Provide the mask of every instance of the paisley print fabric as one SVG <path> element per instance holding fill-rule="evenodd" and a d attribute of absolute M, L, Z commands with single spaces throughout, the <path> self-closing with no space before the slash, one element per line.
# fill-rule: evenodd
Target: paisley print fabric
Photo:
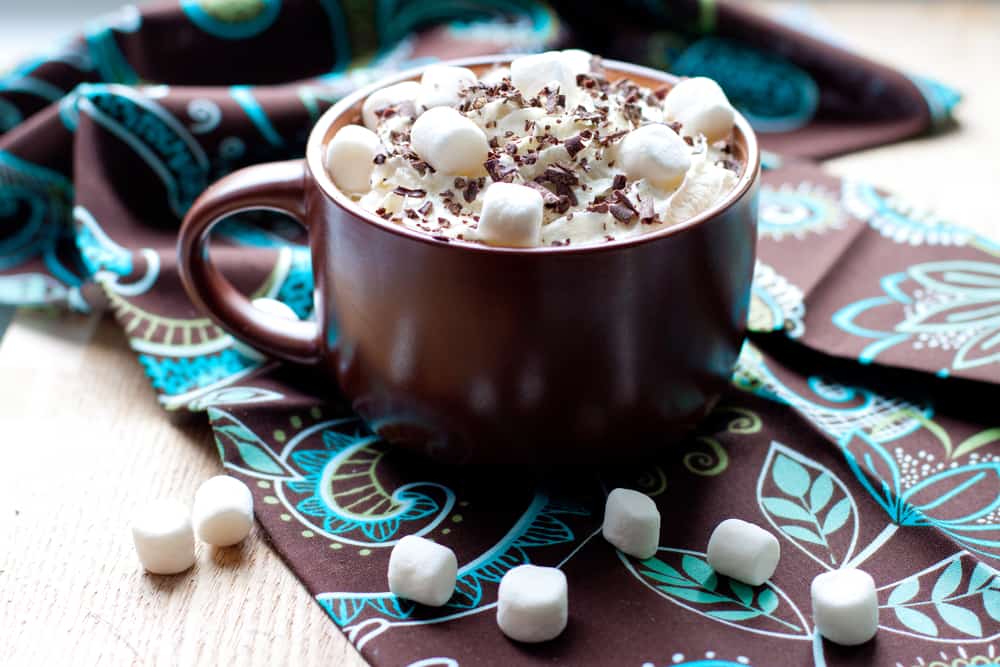
<path fill-rule="evenodd" d="M 332 622 L 376 665 L 503 665 L 551 662 L 578 665 L 960 665 L 996 663 L 1000 644 L 1000 433 L 994 397 L 1000 376 L 1000 246 L 861 182 L 835 179 L 804 158 L 820 158 L 941 128 L 958 96 L 940 82 L 906 76 L 720 1 L 627 1 L 616 8 L 612 24 L 602 3 L 523 0 L 175 0 L 119 10 L 0 77 L 0 304 L 106 310 L 119 322 L 166 411 L 202 412 L 211 423 L 223 467 L 252 486 L 262 527 Z M 294 370 L 234 340 L 191 306 L 179 284 L 175 255 L 176 227 L 193 200 L 214 179 L 246 164 L 300 156 L 312 122 L 341 95 L 397 69 L 441 57 L 536 50 L 570 44 L 690 75 L 714 76 L 757 128 L 768 151 L 760 205 L 760 235 L 747 342 L 726 398 L 686 442 L 641 465 L 590 470 L 566 465 L 546 470 L 445 468 L 407 456 L 379 440 L 348 403 Z M 276 215 L 244 214 L 221 225 L 213 251 L 217 265 L 247 294 L 280 299 L 305 318 L 312 312 L 312 276 L 306 239 L 294 225 Z M 509 568 L 528 562 L 562 567 L 570 578 L 571 621 L 565 635 L 543 646 L 517 646 L 498 634 L 493 618 L 499 580 Z M 882 630 L 875 642 L 845 651 L 816 637 L 807 586 L 814 575 L 843 566 L 863 566 L 877 580 Z M 459 559 L 458 587 L 446 606 L 430 610 L 392 596 L 383 576 L 392 545 L 412 533 L 452 546 Z M 782 568 L 765 586 L 750 587 L 714 574 L 703 555 L 711 527 L 732 515 L 770 527 L 782 542 Z M 598 536 L 605 492 L 616 485 L 639 489 L 656 500 L 664 519 L 663 543 L 654 557 L 641 562 L 616 552 Z"/>

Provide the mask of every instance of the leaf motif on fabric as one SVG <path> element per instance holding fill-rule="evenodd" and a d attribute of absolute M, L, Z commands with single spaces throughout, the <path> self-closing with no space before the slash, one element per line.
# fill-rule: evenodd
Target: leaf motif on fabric
<path fill-rule="evenodd" d="M 619 557 L 631 574 L 648 588 L 675 604 L 706 617 L 755 633 L 809 640 L 811 632 L 804 618 L 792 600 L 771 582 L 755 587 L 719 575 L 712 570 L 702 553 L 678 549 L 662 548 L 654 558 L 638 561 L 619 552 Z"/>
<path fill-rule="evenodd" d="M 834 473 L 815 461 L 778 442 L 773 442 L 758 477 L 757 498 L 760 509 L 772 526 L 797 547 L 826 568 L 830 568 L 846 562 L 853 553 L 858 535 L 858 514 L 856 505 L 846 486 Z"/>
<path fill-rule="evenodd" d="M 269 448 L 259 436 L 232 415 L 217 408 L 209 408 L 208 412 L 220 458 L 226 468 L 252 476 L 275 480 L 293 479 L 297 477 Z"/>

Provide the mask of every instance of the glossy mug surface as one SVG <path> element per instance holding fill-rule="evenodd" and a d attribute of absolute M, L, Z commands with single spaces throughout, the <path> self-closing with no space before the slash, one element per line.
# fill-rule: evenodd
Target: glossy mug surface
<path fill-rule="evenodd" d="M 358 206 L 336 188 L 322 165 L 325 145 L 341 126 L 358 120 L 362 102 L 373 89 L 421 75 L 416 69 L 359 91 L 327 110 L 310 133 L 305 160 L 257 165 L 235 172 L 210 187 L 191 207 L 180 233 L 179 250 L 183 283 L 196 305 L 236 338 L 278 358 L 312 367 L 331 397 L 343 393 L 377 433 L 393 443 L 451 462 L 611 462 L 651 454 L 683 436 L 710 410 L 725 389 L 744 337 L 756 243 L 759 152 L 750 124 L 737 114 L 732 151 L 743 167 L 735 189 L 709 211 L 667 229 L 631 239 L 590 246 L 507 248 L 441 241 L 384 220 Z M 315 282 L 316 321 L 291 322 L 256 310 L 213 266 L 206 251 L 210 230 L 221 218 L 236 212 L 260 208 L 287 212 L 309 231 Z M 606 75 L 612 80 L 625 76 L 653 89 L 675 83 L 674 76 L 633 65 L 605 60 Z M 509 61 L 510 55 L 453 62 L 480 72 Z"/>

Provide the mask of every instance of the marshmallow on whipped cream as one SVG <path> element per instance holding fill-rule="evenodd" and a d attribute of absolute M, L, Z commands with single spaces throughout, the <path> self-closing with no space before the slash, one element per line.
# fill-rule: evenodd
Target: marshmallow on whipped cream
<path fill-rule="evenodd" d="M 741 167 L 729 151 L 735 112 L 722 91 L 710 78 L 685 79 L 671 88 L 651 90 L 626 79 L 607 81 L 597 57 L 578 49 L 523 56 L 477 77 L 469 68 L 430 66 L 421 79 L 379 88 L 363 102 L 363 126 L 345 126 L 331 139 L 326 165 L 335 183 L 363 207 L 386 220 L 445 241 L 455 240 L 513 247 L 558 246 L 603 243 L 650 233 L 680 223 L 716 205 L 734 188 Z"/>

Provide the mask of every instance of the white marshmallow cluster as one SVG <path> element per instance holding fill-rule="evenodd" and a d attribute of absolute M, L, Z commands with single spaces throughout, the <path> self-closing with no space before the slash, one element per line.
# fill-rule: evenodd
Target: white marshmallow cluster
<path fill-rule="evenodd" d="M 657 187 L 665 189 L 673 189 L 680 185 L 691 165 L 690 149 L 681 137 L 672 129 L 666 125 L 657 123 L 645 125 L 629 132 L 621 141 L 617 148 L 619 162 L 630 179 L 645 179 Z"/>
<path fill-rule="evenodd" d="M 543 218 L 543 199 L 538 191 L 526 186 L 502 182 L 497 182 L 489 186 L 484 194 L 483 205 L 478 229 L 479 239 L 487 244 L 514 247 L 529 247 L 539 245 Z"/>
<path fill-rule="evenodd" d="M 543 642 L 556 638 L 565 628 L 568 621 L 568 588 L 566 576 L 559 568 L 537 566 L 528 564 L 512 568 L 502 577 L 498 591 L 497 623 L 502 632 L 513 640 L 529 643 Z"/>
<path fill-rule="evenodd" d="M 160 500 L 149 504 L 139 510 L 132 523 L 132 534 L 136 552 L 143 567 L 150 573 L 165 575 L 181 573 L 195 564 L 195 542 L 189 512 L 183 504 L 170 500 Z"/>
<path fill-rule="evenodd" d="M 646 559 L 655 555 L 659 544 L 661 517 L 654 501 L 645 494 L 630 489 L 616 488 L 607 496 L 602 530 L 602 534 L 607 541 L 623 552 L 640 559 Z"/>
<path fill-rule="evenodd" d="M 425 69 L 420 81 L 422 89 L 416 100 L 417 108 L 422 109 L 428 109 L 440 106 L 456 106 L 460 101 L 460 94 L 463 88 L 475 83 L 477 79 L 476 74 L 467 68 L 438 65 L 432 65 Z"/>
<path fill-rule="evenodd" d="M 776 569 L 780 556 L 780 544 L 774 535 L 754 524 L 734 518 L 721 522 L 712 533 L 707 548 L 707 561 L 716 572 L 753 586 L 761 585 L 771 577 Z"/>
<path fill-rule="evenodd" d="M 813 612 L 816 628 L 822 636 L 835 643 L 848 646 L 865 643 L 874 637 L 878 629 L 878 603 L 874 579 L 867 573 L 851 567 L 822 573 L 813 579 L 811 586 L 811 593 Z"/>
<path fill-rule="evenodd" d="M 669 91 L 664 100 L 664 112 L 667 118 L 681 123 L 681 135 L 695 138 L 700 133 L 710 142 L 727 138 L 733 127 L 735 112 L 724 92 L 714 80 L 704 77 L 696 77 L 682 80 Z"/>
<path fill-rule="evenodd" d="M 253 524 L 253 497 L 251 491 L 242 481 L 228 475 L 219 475 L 203 482 L 196 493 L 192 513 L 195 532 L 200 540 L 214 546 L 225 547 L 239 543 L 248 536 Z"/>
<path fill-rule="evenodd" d="M 436 107 L 421 114 L 413 124 L 411 131 L 411 145 L 414 151 L 437 171 L 460 176 L 473 176 L 484 172 L 484 163 L 490 151 L 486 135 L 480 127 L 452 107 Z"/>
<path fill-rule="evenodd" d="M 375 133 L 367 128 L 352 124 L 343 126 L 329 142 L 325 156 L 325 167 L 339 189 L 349 193 L 367 192 L 371 186 L 371 176 L 374 169 L 374 158 L 380 147 L 380 141 Z"/>
<path fill-rule="evenodd" d="M 193 511 L 179 501 L 171 500 L 155 501 L 140 509 L 132 520 L 132 532 L 134 547 L 144 569 L 153 574 L 176 574 L 191 568 L 195 562 L 195 533 L 202 541 L 215 546 L 230 546 L 244 540 L 251 530 L 253 519 L 253 499 L 249 489 L 242 481 L 226 476 L 216 476 L 204 482 L 196 492 Z"/>
<path fill-rule="evenodd" d="M 391 551 L 387 574 L 390 591 L 395 595 L 429 606 L 441 606 L 451 598 L 455 588 L 457 576 L 457 560 L 453 551 L 449 548 L 419 536 L 409 535 L 402 538 Z"/>

